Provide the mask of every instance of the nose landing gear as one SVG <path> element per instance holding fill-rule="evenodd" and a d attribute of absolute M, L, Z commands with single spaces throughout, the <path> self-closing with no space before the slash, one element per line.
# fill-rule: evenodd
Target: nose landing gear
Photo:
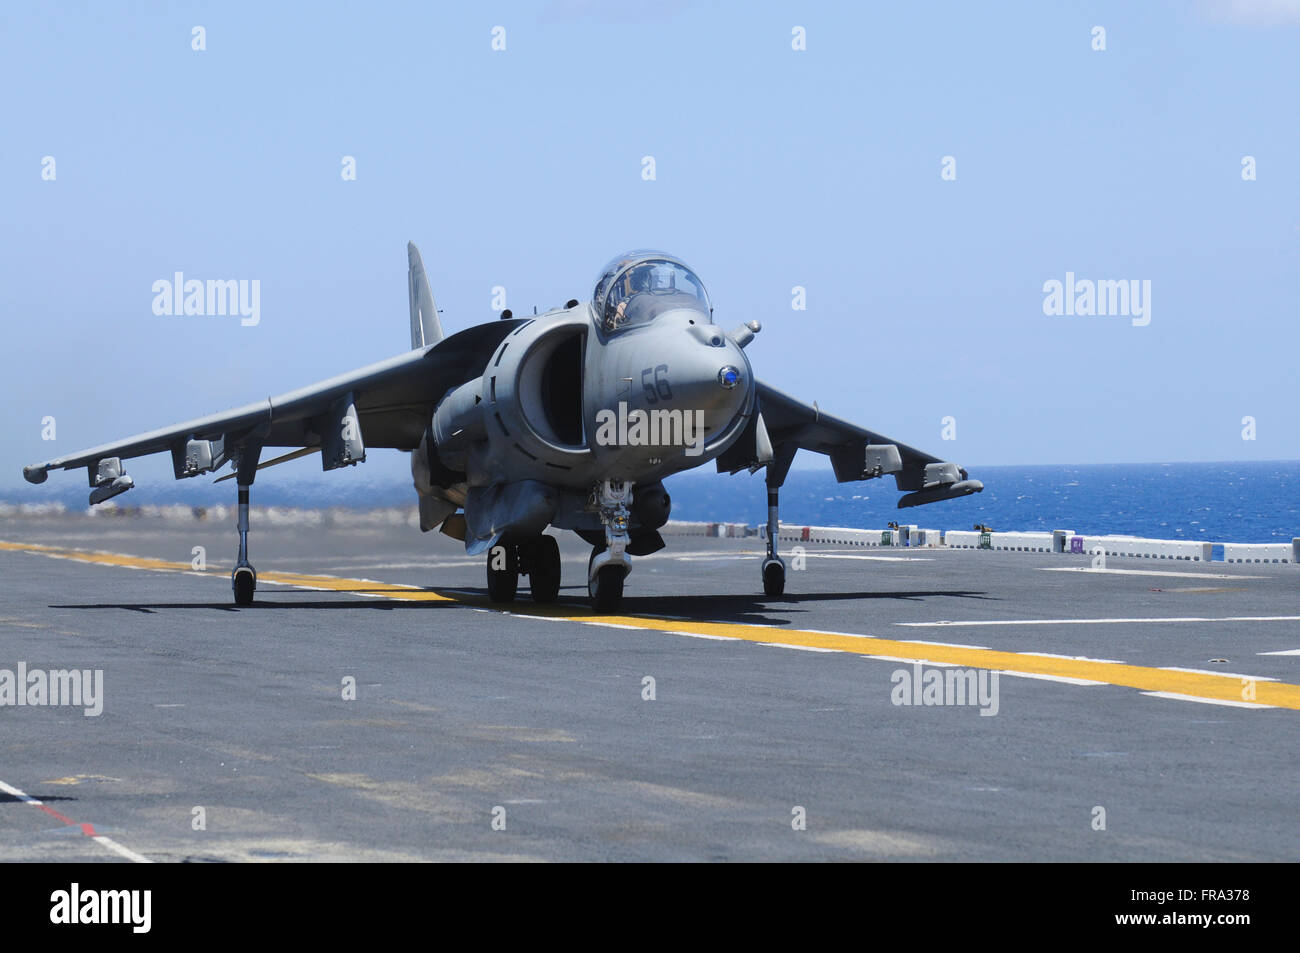
<path fill-rule="evenodd" d="M 614 612 L 620 607 L 627 570 L 616 564 L 606 564 L 593 572 L 593 567 L 597 558 L 606 552 L 605 547 L 595 547 L 589 559 L 589 595 L 593 608 L 601 612 Z"/>
<path fill-rule="evenodd" d="M 600 482 L 593 494 L 593 501 L 605 530 L 606 546 L 594 548 L 588 565 L 588 590 L 593 607 L 600 612 L 614 612 L 621 606 L 625 579 L 631 568 L 631 560 L 626 550 L 630 540 L 628 532 L 630 524 L 629 504 L 632 498 L 632 482 L 608 480 Z"/>

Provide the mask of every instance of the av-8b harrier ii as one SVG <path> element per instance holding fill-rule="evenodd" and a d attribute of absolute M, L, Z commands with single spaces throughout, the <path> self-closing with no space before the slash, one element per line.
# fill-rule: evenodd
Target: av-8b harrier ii
<path fill-rule="evenodd" d="M 893 475 L 903 508 L 980 492 L 983 485 L 957 466 L 820 411 L 756 379 L 744 349 L 760 328 L 755 320 L 726 331 L 713 322 L 713 309 L 701 280 L 680 259 L 657 251 L 634 251 L 617 257 L 601 272 L 590 299 L 521 319 L 511 315 L 444 337 L 423 264 L 415 246 L 408 243 L 411 352 L 289 393 L 24 468 L 26 480 L 42 484 L 51 469 L 87 468 L 93 505 L 133 488 L 123 459 L 170 451 L 177 480 L 231 466 L 238 490 L 238 560 L 231 577 L 235 604 L 252 604 L 257 576 L 248 559 L 249 491 L 258 469 L 318 451 L 325 471 L 362 463 L 368 447 L 409 450 L 422 531 L 437 529 L 464 542 L 467 554 L 487 554 L 488 593 L 494 602 L 513 602 L 521 576 L 527 576 L 533 600 L 553 603 L 560 589 L 561 558 L 550 527 L 573 531 L 593 547 L 587 573 L 589 595 L 597 610 L 612 611 L 620 605 L 632 557 L 659 551 L 671 504 L 663 479 L 712 461 L 720 473 L 765 470 L 768 495 L 767 552 L 761 566 L 764 594 L 776 598 L 785 592 L 785 565 L 778 553 L 778 494 L 799 448 L 826 454 L 840 483 Z M 292 451 L 263 463 L 263 453 L 274 447 Z"/>

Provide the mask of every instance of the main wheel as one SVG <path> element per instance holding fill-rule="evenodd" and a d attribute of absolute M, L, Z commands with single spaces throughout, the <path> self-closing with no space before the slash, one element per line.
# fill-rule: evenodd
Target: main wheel
<path fill-rule="evenodd" d="M 594 579 L 589 580 L 589 594 L 594 608 L 600 612 L 612 612 L 619 608 L 623 596 L 624 582 L 626 574 L 623 565 L 606 565 L 600 569 Z"/>
<path fill-rule="evenodd" d="M 518 552 L 514 545 L 499 543 L 489 548 L 487 556 L 487 573 L 488 593 L 491 601 L 497 603 L 509 603 L 514 601 L 517 591 L 519 574 L 518 569 Z"/>
<path fill-rule="evenodd" d="M 239 606 L 247 606 L 252 604 L 255 587 L 255 576 L 251 570 L 236 570 L 232 582 L 235 604 Z"/>
<path fill-rule="evenodd" d="M 762 571 L 764 594 L 770 598 L 778 598 L 783 595 L 785 583 L 785 568 L 783 564 L 777 561 L 771 561 L 764 564 Z"/>
<path fill-rule="evenodd" d="M 543 535 L 537 540 L 531 555 L 531 565 L 529 573 L 530 587 L 533 600 L 539 603 L 552 603 L 556 601 L 559 592 L 561 579 L 561 562 L 558 543 L 554 537 Z"/>

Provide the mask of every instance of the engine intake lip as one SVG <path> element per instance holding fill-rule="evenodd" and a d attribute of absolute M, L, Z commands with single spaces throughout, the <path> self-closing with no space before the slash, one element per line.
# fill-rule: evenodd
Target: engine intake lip
<path fill-rule="evenodd" d="M 587 456 L 590 452 L 583 415 L 583 360 L 585 353 L 587 332 L 585 326 L 564 325 L 544 329 L 526 344 L 518 362 L 516 373 L 510 387 L 514 397 L 516 414 L 512 414 L 530 439 L 550 452 L 572 461 Z M 547 372 L 558 373 L 551 364 L 559 358 L 561 349 L 577 340 L 577 364 L 573 378 L 577 383 L 577 391 L 568 395 L 568 412 L 574 416 L 566 424 L 577 429 L 580 441 L 576 443 L 562 439 L 548 410 L 556 410 L 549 402 L 554 394 L 554 386 L 547 387 Z"/>

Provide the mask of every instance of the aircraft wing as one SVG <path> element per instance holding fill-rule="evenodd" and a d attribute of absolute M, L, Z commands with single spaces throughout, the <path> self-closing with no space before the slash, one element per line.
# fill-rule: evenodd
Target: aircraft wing
<path fill-rule="evenodd" d="M 50 470 L 88 467 L 91 487 L 108 488 L 114 479 L 126 479 L 117 492 L 130 488 L 130 478 L 121 475 L 120 459 L 171 451 L 177 479 L 206 473 L 255 449 L 266 447 L 321 448 L 325 470 L 361 461 L 366 447 L 417 448 L 435 407 L 447 391 L 477 376 L 502 339 L 524 320 L 498 320 L 467 329 L 430 346 L 280 395 L 219 413 L 115 441 L 24 468 L 24 478 L 33 483 L 44 482 Z"/>
<path fill-rule="evenodd" d="M 911 491 L 897 504 L 902 508 L 958 497 L 982 491 L 983 483 L 968 479 L 967 471 L 959 466 L 821 411 L 816 405 L 808 405 L 760 381 L 758 385 L 758 404 L 774 454 L 770 467 L 779 467 L 777 486 L 783 481 L 795 450 L 804 449 L 829 455 L 838 482 L 858 481 L 893 474 L 899 491 Z"/>

